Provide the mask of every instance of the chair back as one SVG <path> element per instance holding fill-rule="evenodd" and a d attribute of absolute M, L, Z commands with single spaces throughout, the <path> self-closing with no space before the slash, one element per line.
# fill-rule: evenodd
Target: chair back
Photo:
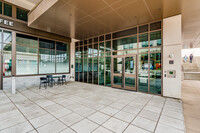
<path fill-rule="evenodd" d="M 44 77 L 40 77 L 40 80 L 43 81 L 47 80 L 48 79 Z"/>
<path fill-rule="evenodd" d="M 62 78 L 66 78 L 66 75 L 62 75 Z"/>

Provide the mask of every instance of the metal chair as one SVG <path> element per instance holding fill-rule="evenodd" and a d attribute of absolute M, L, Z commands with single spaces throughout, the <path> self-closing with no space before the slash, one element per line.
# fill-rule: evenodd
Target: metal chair
<path fill-rule="evenodd" d="M 67 82 L 66 81 L 66 75 L 62 75 L 61 80 L 63 85 L 64 81 L 66 85 Z"/>
<path fill-rule="evenodd" d="M 53 83 L 55 86 L 55 80 L 54 80 L 52 75 L 47 75 L 47 78 L 48 86 L 53 87 Z"/>
<path fill-rule="evenodd" d="M 41 89 L 41 85 L 44 84 L 45 90 L 47 88 L 47 84 L 48 84 L 47 78 L 43 77 L 41 77 L 40 80 L 40 84 L 39 89 Z"/>

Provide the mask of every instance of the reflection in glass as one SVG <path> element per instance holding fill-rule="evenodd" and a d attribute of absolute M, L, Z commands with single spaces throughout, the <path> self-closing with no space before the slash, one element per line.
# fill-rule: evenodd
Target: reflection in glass
<path fill-rule="evenodd" d="M 39 74 L 42 74 L 55 73 L 55 50 L 39 49 Z"/>
<path fill-rule="evenodd" d="M 161 31 L 157 31 L 155 32 L 151 32 L 150 35 L 150 44 L 151 48 L 153 46 L 161 46 L 162 43 L 161 38 Z"/>
<path fill-rule="evenodd" d="M 3 76 L 11 76 L 12 64 L 12 56 L 10 55 L 12 55 L 11 51 L 3 51 Z"/>
<path fill-rule="evenodd" d="M 150 93 L 161 94 L 161 53 L 151 53 L 150 56 Z"/>
<path fill-rule="evenodd" d="M 125 86 L 130 87 L 135 87 L 135 77 L 125 77 Z"/>
<path fill-rule="evenodd" d="M 125 74 L 135 74 L 135 68 L 136 70 L 135 66 L 135 63 L 134 58 L 136 57 L 126 57 L 125 60 Z"/>
<path fill-rule="evenodd" d="M 106 87 L 107 86 L 111 86 L 111 57 L 105 57 L 105 77 L 106 75 L 105 79 L 106 77 L 105 82 Z"/>
<path fill-rule="evenodd" d="M 88 83 L 92 83 L 92 66 L 93 62 L 92 64 L 92 58 L 88 58 Z"/>
<path fill-rule="evenodd" d="M 88 54 L 88 46 L 86 46 L 88 45 L 84 46 L 84 53 L 82 54 Z"/>
<path fill-rule="evenodd" d="M 114 58 L 113 63 L 114 67 L 113 65 L 114 73 L 121 73 L 122 75 L 122 58 Z"/>
<path fill-rule="evenodd" d="M 87 64 L 88 66 L 87 62 L 87 58 L 84 58 L 84 82 L 87 83 L 87 73 L 88 69 Z"/>
<path fill-rule="evenodd" d="M 100 57 L 99 60 L 99 85 L 104 85 L 104 57 Z"/>
<path fill-rule="evenodd" d="M 139 53 L 148 53 L 149 49 L 139 49 Z"/>
<path fill-rule="evenodd" d="M 105 50 L 106 52 L 110 52 L 111 50 L 111 41 L 107 41 L 106 44 Z"/>
<path fill-rule="evenodd" d="M 83 80 L 83 59 L 81 59 L 83 58 L 79 59 L 79 81 L 82 82 Z"/>
<path fill-rule="evenodd" d="M 93 80 L 94 84 L 98 84 L 98 57 L 94 57 L 96 58 L 92 58 L 94 59 L 93 66 L 93 75 L 94 73 Z"/>
<path fill-rule="evenodd" d="M 16 46 L 16 74 L 18 75 L 22 75 L 37 74 L 38 60 L 38 48 L 27 47 L 21 46 Z"/>
<path fill-rule="evenodd" d="M 148 47 L 148 33 L 144 34 L 139 35 L 139 48 Z"/>
<path fill-rule="evenodd" d="M 96 44 L 94 44 L 94 54 L 98 54 L 98 43 Z"/>
<path fill-rule="evenodd" d="M 114 85 L 117 85 L 122 86 L 122 77 L 120 76 L 114 76 L 113 82 L 114 80 Z"/>
<path fill-rule="evenodd" d="M 99 43 L 99 54 L 100 56 L 104 56 L 104 42 L 100 42 L 102 43 Z"/>
<path fill-rule="evenodd" d="M 93 54 L 93 49 L 92 46 L 94 45 L 88 45 L 88 54 Z"/>
<path fill-rule="evenodd" d="M 148 54 L 141 54 L 139 55 L 138 70 L 138 87 L 139 91 L 146 92 L 148 92 Z"/>
<path fill-rule="evenodd" d="M 79 59 L 77 57 L 75 60 L 75 81 L 78 81 L 78 75 L 79 69 L 78 71 L 79 67 Z"/>
<path fill-rule="evenodd" d="M 58 51 L 56 51 L 56 73 L 68 73 L 69 71 L 69 57 L 68 52 Z"/>
<path fill-rule="evenodd" d="M 120 50 L 133 49 L 137 48 L 137 36 L 132 36 L 130 37 L 125 38 L 114 40 L 113 41 L 113 50 Z"/>
<path fill-rule="evenodd" d="M 156 47 L 154 48 L 150 48 L 150 52 L 161 52 L 161 47 Z"/>
<path fill-rule="evenodd" d="M 37 49 L 38 45 L 38 41 L 37 37 L 34 37 L 21 34 L 16 34 L 16 44 L 19 45 L 28 46 L 32 47 L 36 47 Z"/>
<path fill-rule="evenodd" d="M 12 32 L 8 31 L 4 31 L 3 34 L 3 42 L 6 43 L 12 43 Z"/>

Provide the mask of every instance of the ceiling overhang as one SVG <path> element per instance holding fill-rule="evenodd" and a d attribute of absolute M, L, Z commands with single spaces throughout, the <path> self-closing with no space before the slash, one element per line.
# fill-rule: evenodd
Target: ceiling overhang
<path fill-rule="evenodd" d="M 32 10 L 41 0 L 3 0 L 5 1 L 13 4 L 28 10 Z"/>
<path fill-rule="evenodd" d="M 83 39 L 115 31 L 127 28 L 146 23 L 163 19 L 163 18 L 173 16 L 181 13 L 181 0 L 43 0 L 38 6 L 33 9 L 29 15 L 28 25 L 34 28 L 50 32 L 68 37 L 79 39 Z"/>

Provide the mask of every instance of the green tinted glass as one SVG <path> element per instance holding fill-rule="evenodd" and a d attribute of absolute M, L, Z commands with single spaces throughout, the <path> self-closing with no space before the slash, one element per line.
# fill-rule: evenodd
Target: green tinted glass
<path fill-rule="evenodd" d="M 4 15 L 11 17 L 12 17 L 12 6 L 8 4 L 4 3 Z"/>
<path fill-rule="evenodd" d="M 17 8 L 17 19 L 24 20 L 22 21 L 27 21 L 28 20 L 28 16 L 26 15 L 28 15 L 28 11 L 26 11 L 22 9 Z"/>

